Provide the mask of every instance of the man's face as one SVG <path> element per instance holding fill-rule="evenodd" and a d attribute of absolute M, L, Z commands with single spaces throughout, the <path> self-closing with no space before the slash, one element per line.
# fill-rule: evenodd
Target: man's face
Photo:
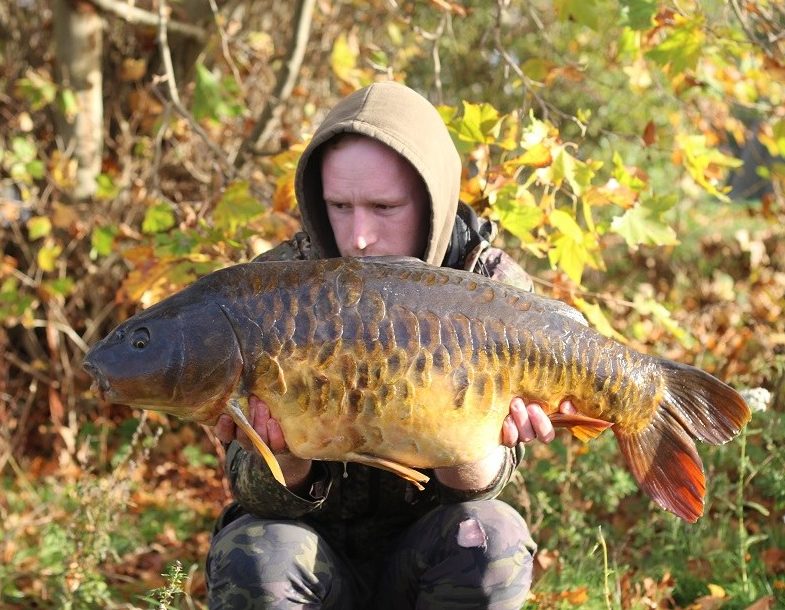
<path fill-rule="evenodd" d="M 411 256 L 421 258 L 424 254 L 429 234 L 430 216 L 429 198 L 422 180 L 412 166 L 390 148 L 370 138 L 350 136 L 335 147 L 327 149 L 323 158 L 321 167 L 324 202 L 339 252 L 342 256 L 369 256 L 390 255 Z"/>

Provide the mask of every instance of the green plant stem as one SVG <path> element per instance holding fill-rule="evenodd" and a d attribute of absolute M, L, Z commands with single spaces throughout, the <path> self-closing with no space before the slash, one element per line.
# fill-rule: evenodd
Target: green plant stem
<path fill-rule="evenodd" d="M 604 589 L 606 606 L 608 610 L 612 610 L 611 599 L 611 595 L 609 583 L 609 578 L 608 557 L 607 546 L 602 531 L 602 527 L 599 525 L 598 530 L 599 539 L 603 554 Z"/>
<path fill-rule="evenodd" d="M 746 469 L 746 449 L 747 431 L 744 427 L 740 436 L 740 453 L 739 480 L 737 490 L 737 499 L 739 547 L 739 557 L 742 585 L 744 593 L 748 594 L 748 579 L 746 555 L 747 547 L 747 535 L 744 517 L 744 484 Z"/>

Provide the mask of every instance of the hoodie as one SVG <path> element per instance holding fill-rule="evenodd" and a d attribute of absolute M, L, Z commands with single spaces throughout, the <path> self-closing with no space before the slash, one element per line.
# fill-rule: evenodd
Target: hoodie
<path fill-rule="evenodd" d="M 409 87 L 391 81 L 376 83 L 357 91 L 340 101 L 329 113 L 302 154 L 295 177 L 295 186 L 304 228 L 310 238 L 315 257 L 334 257 L 339 255 L 329 222 L 322 194 L 321 171 L 321 158 L 324 144 L 339 134 L 356 134 L 372 138 L 390 147 L 408 161 L 422 177 L 430 197 L 431 208 L 429 238 L 423 260 L 434 265 L 442 265 L 453 234 L 460 191 L 461 161 L 447 129 L 438 112 L 430 102 Z"/>

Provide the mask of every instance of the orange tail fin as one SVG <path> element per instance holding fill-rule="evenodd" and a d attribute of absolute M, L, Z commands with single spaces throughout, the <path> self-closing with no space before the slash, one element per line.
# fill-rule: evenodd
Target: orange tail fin
<path fill-rule="evenodd" d="M 702 464 L 694 443 L 695 438 L 711 444 L 721 444 L 733 439 L 750 419 L 750 410 L 739 394 L 722 382 L 697 368 L 668 361 L 662 360 L 663 375 L 667 383 L 665 394 L 650 423 L 640 432 L 628 434 L 616 427 L 614 431 L 622 453 L 632 473 L 643 490 L 662 507 L 689 522 L 695 522 L 704 513 L 705 481 Z"/>

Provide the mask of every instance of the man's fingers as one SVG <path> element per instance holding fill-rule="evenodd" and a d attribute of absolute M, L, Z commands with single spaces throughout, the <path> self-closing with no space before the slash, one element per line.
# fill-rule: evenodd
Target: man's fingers
<path fill-rule="evenodd" d="M 541 441 L 548 442 L 553 440 L 555 436 L 555 432 L 551 421 L 540 405 L 534 404 L 527 405 L 528 420 L 535 436 Z"/>
<path fill-rule="evenodd" d="M 223 414 L 219 416 L 219 417 L 214 427 L 214 431 L 219 440 L 223 443 L 230 443 L 235 437 L 235 430 L 236 426 L 230 416 Z"/>
<path fill-rule="evenodd" d="M 577 410 L 573 404 L 570 399 L 565 399 L 560 403 L 559 407 L 559 411 L 564 414 L 573 414 L 577 413 Z"/>
<path fill-rule="evenodd" d="M 511 401 L 510 412 L 518 431 L 518 440 L 522 442 L 529 442 L 535 438 L 535 431 L 530 420 L 529 411 L 526 405 L 520 397 L 516 397 Z"/>
<path fill-rule="evenodd" d="M 513 447 L 519 442 L 519 434 L 517 426 L 511 415 L 507 415 L 503 422 L 502 431 L 502 444 L 508 447 Z"/>
<path fill-rule="evenodd" d="M 285 451 L 287 447 L 284 438 L 282 430 L 279 424 L 275 419 L 269 418 L 267 421 L 267 429 L 268 445 L 273 452 L 277 453 Z"/>

